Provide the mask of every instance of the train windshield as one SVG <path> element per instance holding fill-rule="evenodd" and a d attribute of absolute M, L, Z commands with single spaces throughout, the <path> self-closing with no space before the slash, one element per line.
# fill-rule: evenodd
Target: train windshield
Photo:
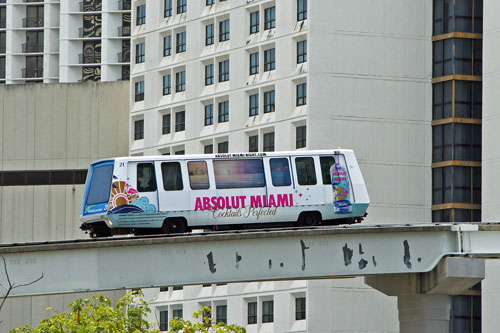
<path fill-rule="evenodd" d="M 93 169 L 86 205 L 91 205 L 108 202 L 110 190 L 112 173 L 113 171 L 113 164 L 108 164 L 95 167 Z"/>

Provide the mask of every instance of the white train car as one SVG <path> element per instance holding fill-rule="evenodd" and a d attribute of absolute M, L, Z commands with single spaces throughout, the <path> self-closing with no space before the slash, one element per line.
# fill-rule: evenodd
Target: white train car
<path fill-rule="evenodd" d="M 369 195 L 353 150 L 337 149 L 333 150 L 196 155 L 124 157 L 102 160 L 91 164 L 87 178 L 81 213 L 81 229 L 89 232 L 92 238 L 122 234 L 182 233 L 196 229 L 210 229 L 214 230 L 268 227 L 274 225 L 288 225 L 311 226 L 323 224 L 361 223 L 369 204 Z"/>

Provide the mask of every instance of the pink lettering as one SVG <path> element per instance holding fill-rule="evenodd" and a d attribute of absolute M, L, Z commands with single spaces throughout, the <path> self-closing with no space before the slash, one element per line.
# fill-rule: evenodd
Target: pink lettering
<path fill-rule="evenodd" d="M 217 201 L 217 197 L 213 196 L 214 197 L 211 197 L 212 208 L 214 209 L 218 209 Z"/>
<path fill-rule="evenodd" d="M 276 206 L 280 207 L 284 207 L 289 206 L 288 196 L 285 194 L 277 194 L 277 204 Z"/>
<path fill-rule="evenodd" d="M 224 209 L 225 207 L 225 202 L 224 197 L 220 197 L 218 198 L 217 199 L 217 209 Z"/>
<path fill-rule="evenodd" d="M 208 197 L 203 197 L 203 209 L 205 210 L 209 210 L 211 209 L 210 202 L 210 198 Z"/>
<path fill-rule="evenodd" d="M 229 197 L 225 197 L 225 205 L 226 209 L 230 209 L 233 208 L 230 204 L 230 199 Z"/>
<path fill-rule="evenodd" d="M 232 208 L 237 209 L 239 208 L 239 197 L 232 196 L 231 199 L 231 204 Z"/>
<path fill-rule="evenodd" d="M 195 211 L 198 210 L 203 210 L 203 208 L 201 198 L 197 197 L 196 200 L 195 207 Z"/>
<path fill-rule="evenodd" d="M 277 206 L 275 200 L 274 195 L 270 195 L 269 198 L 269 207 L 275 207 Z"/>
<path fill-rule="evenodd" d="M 239 198 L 241 202 L 241 207 L 244 208 L 245 208 L 245 202 L 246 196 L 239 196 Z"/>
<path fill-rule="evenodd" d="M 253 208 L 263 207 L 262 204 L 261 197 L 259 196 L 251 196 L 250 199 L 250 207 Z"/>

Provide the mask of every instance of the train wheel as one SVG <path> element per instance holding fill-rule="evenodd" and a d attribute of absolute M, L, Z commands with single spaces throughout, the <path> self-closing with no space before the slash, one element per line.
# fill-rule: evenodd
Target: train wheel
<path fill-rule="evenodd" d="M 314 226 L 318 225 L 320 222 L 320 215 L 317 213 L 311 212 L 307 212 L 300 215 L 298 222 L 299 226 L 308 226 L 306 227 Z"/>
<path fill-rule="evenodd" d="M 184 221 L 180 219 L 171 219 L 169 220 L 165 220 L 162 227 L 162 232 L 166 234 L 173 234 L 182 233 L 186 232 L 186 225 Z"/>

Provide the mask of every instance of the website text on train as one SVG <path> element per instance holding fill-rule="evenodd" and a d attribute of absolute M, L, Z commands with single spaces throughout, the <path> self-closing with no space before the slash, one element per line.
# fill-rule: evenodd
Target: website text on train
<path fill-rule="evenodd" d="M 257 153 L 237 153 L 202 155 L 126 157 L 97 161 L 91 165 L 88 173 L 81 214 L 81 229 L 89 232 L 92 238 L 123 234 L 183 233 L 197 229 L 223 230 L 228 229 L 257 228 L 284 225 L 314 226 L 321 224 L 357 223 L 362 221 L 369 203 L 367 189 L 353 151 L 345 149 L 328 150 Z"/>

